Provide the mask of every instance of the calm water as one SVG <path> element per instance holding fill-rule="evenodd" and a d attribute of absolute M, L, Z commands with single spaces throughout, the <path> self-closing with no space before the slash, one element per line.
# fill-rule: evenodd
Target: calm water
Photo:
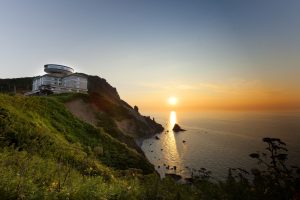
<path fill-rule="evenodd" d="M 171 167 L 176 166 L 176 173 L 186 177 L 189 176 L 191 168 L 199 169 L 203 167 L 213 172 L 213 176 L 220 179 L 226 177 L 229 167 L 240 167 L 246 169 L 257 166 L 255 160 L 251 159 L 248 155 L 259 150 L 262 151 L 265 147 L 262 141 L 262 137 L 276 137 L 280 138 L 287 143 L 289 151 L 289 163 L 300 165 L 300 135 L 300 112 L 210 112 L 188 113 L 180 113 L 173 111 L 167 113 L 150 113 L 157 121 L 165 126 L 165 132 L 156 135 L 161 139 L 150 138 L 143 141 L 142 148 L 147 158 L 155 165 L 157 170 L 163 177 L 165 173 L 174 173 L 173 169 L 165 169 L 169 165 Z M 174 133 L 172 129 L 176 122 L 183 128 L 188 130 L 184 132 Z"/>

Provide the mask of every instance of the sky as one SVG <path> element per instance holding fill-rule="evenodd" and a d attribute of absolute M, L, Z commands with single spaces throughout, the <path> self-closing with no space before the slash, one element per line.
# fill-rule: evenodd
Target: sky
<path fill-rule="evenodd" d="M 253 0 L 249 1 L 229 0 L 198 0 L 177 1 L 173 0 L 91 0 L 87 1 L 81 0 L 0 0 L 0 78 L 10 78 L 43 75 L 43 64 L 54 63 L 74 67 L 76 71 L 105 78 L 112 86 L 116 87 L 121 97 L 131 105 L 138 105 L 141 110 L 166 110 L 171 109 L 186 110 L 221 109 L 230 110 L 281 109 L 300 110 L 300 0 Z M 167 100 L 171 96 L 177 97 L 177 106 L 168 105 Z"/>

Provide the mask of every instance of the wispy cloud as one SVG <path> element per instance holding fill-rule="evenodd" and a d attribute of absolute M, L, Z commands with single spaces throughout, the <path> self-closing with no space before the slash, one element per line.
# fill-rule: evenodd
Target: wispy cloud
<path fill-rule="evenodd" d="M 180 83 L 176 82 L 156 83 L 141 83 L 142 86 L 151 90 L 155 90 L 165 92 L 190 92 L 194 94 L 213 95 L 217 95 L 224 96 L 228 95 L 235 96 L 271 96 L 283 94 L 290 92 L 279 87 L 275 87 L 272 85 L 268 85 L 261 80 L 231 79 L 233 80 L 228 80 L 221 83 L 219 82 L 202 82 L 194 84 L 192 83 Z"/>
<path fill-rule="evenodd" d="M 181 84 L 175 87 L 178 89 L 181 90 L 197 90 L 198 88 L 196 86 L 187 84 Z"/>

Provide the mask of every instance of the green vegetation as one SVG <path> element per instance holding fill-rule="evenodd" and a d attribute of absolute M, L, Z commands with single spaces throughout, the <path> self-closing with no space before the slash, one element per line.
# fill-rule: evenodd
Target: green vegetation
<path fill-rule="evenodd" d="M 32 88 L 32 83 L 33 77 L 24 77 L 26 78 L 22 78 L 4 79 L 0 79 L 0 93 L 22 93 L 22 94 L 31 90 Z"/>
<path fill-rule="evenodd" d="M 77 196 L 91 189 L 94 185 L 98 185 L 95 189 L 102 184 L 104 188 L 98 191 L 94 191 L 89 195 L 104 195 L 104 197 L 109 197 L 100 191 L 105 190 L 110 195 L 125 195 L 132 190 L 127 190 L 127 186 L 134 189 L 138 187 L 129 186 L 135 183 L 134 178 L 123 180 L 120 176 L 119 170 L 127 170 L 137 172 L 142 174 L 153 173 L 154 167 L 139 154 L 125 145 L 104 132 L 103 129 L 98 129 L 79 120 L 66 110 L 63 104 L 54 97 L 50 98 L 44 97 L 31 97 L 0 95 L 0 134 L 1 178 L 0 196 L 7 198 L 32 198 L 51 195 L 50 193 L 51 188 L 57 193 L 57 197 L 65 192 Z"/>
<path fill-rule="evenodd" d="M 103 154 L 96 157 L 104 164 L 117 169 L 125 169 L 138 166 L 147 173 L 152 172 L 154 168 L 145 159 L 133 150 L 128 148 L 123 144 L 111 137 L 102 130 L 94 127 L 77 119 L 69 112 L 65 108 L 63 104 L 53 98 L 41 97 L 35 97 L 11 96 L 1 95 L 0 105 L 2 118 L 1 123 L 5 129 L 1 131 L 1 136 L 3 137 L 2 144 L 10 146 L 14 145 L 16 148 L 40 154 L 40 155 L 47 154 L 53 154 L 51 156 L 57 158 L 62 156 L 77 163 L 84 157 L 89 156 L 93 154 L 93 149 L 100 146 L 103 150 Z"/>
<path fill-rule="evenodd" d="M 281 140 L 273 138 L 267 138 L 263 140 L 267 145 L 267 153 L 252 153 L 251 157 L 258 160 L 265 168 L 253 169 L 250 173 L 242 169 L 230 169 L 227 180 L 222 182 L 211 181 L 211 174 L 205 169 L 196 170 L 186 184 L 178 183 L 170 177 L 161 180 L 154 170 L 153 166 L 140 154 L 112 136 L 118 131 L 110 116 L 104 113 L 99 116 L 101 128 L 97 128 L 79 120 L 67 111 L 63 103 L 73 98 L 80 98 L 88 100 L 88 95 L 81 94 L 55 95 L 48 97 L 36 97 L 12 96 L 0 94 L 0 199 L 185 199 L 296 199 L 299 191 L 299 168 L 286 166 L 287 155 L 285 145 Z"/>

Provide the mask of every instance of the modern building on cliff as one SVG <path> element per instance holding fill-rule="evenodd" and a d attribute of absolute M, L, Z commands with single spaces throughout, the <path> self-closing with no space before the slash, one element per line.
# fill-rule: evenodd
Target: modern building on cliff
<path fill-rule="evenodd" d="M 53 64 L 48 64 L 44 65 L 44 70 L 47 74 L 40 76 L 34 78 L 32 86 L 32 91 L 25 94 L 26 95 L 41 95 L 54 94 L 72 92 L 76 92 L 85 93 L 88 91 L 87 86 L 88 80 L 86 76 L 82 74 L 78 73 L 74 73 L 74 69 L 70 67 L 61 65 Z"/>

